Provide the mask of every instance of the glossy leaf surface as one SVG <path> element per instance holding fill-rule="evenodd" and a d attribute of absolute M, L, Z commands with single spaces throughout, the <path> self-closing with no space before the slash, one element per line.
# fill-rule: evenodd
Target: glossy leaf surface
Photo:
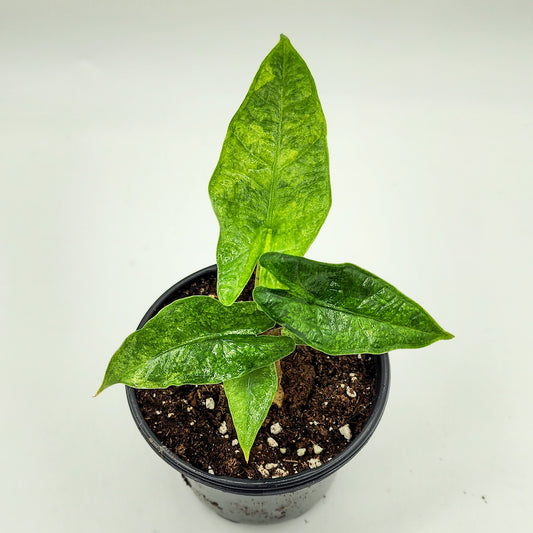
<path fill-rule="evenodd" d="M 278 323 L 290 330 L 307 344 L 326 353 L 334 355 L 361 353 L 381 353 L 400 348 L 416 348 L 428 345 L 438 340 L 450 339 L 454 336 L 444 331 L 422 307 L 380 278 L 352 264 L 332 264 L 322 263 L 299 257 L 275 253 L 269 253 L 260 258 L 260 264 L 286 286 L 287 290 L 269 289 L 258 286 L 254 291 L 254 299 L 265 313 Z"/>
<path fill-rule="evenodd" d="M 223 306 L 220 302 L 208 296 L 192 296 L 174 302 L 164 308 L 141 329 L 131 334 L 113 356 L 108 366 L 103 383 L 98 392 L 117 382 L 139 388 L 165 388 L 171 385 L 220 383 L 225 380 L 236 378 L 274 362 L 294 351 L 294 341 L 285 337 L 256 336 L 273 326 L 273 321 L 261 312 L 253 302 L 239 302 L 230 307 Z"/>
<path fill-rule="evenodd" d="M 260 255 L 268 251 L 285 252 L 302 256 L 315 238 L 327 215 L 331 202 L 328 155 L 326 140 L 326 125 L 314 82 L 307 66 L 286 37 L 282 36 L 279 42 L 262 63 L 245 99 L 230 123 L 219 161 L 209 184 L 209 194 L 220 225 L 220 234 L 217 250 L 218 280 L 218 297 L 226 305 L 231 304 L 238 296 L 249 279 Z"/>
<path fill-rule="evenodd" d="M 239 378 L 223 382 L 232 418 L 237 434 L 239 442 L 245 456 L 246 461 L 248 461 L 250 451 L 260 428 L 267 415 L 278 386 L 278 379 L 275 363 L 265 367 L 261 368 Z"/>

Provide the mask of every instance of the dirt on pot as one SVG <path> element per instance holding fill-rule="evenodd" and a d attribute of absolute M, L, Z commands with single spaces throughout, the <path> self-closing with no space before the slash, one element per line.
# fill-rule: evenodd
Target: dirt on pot
<path fill-rule="evenodd" d="M 376 370 L 375 355 L 329 356 L 307 346 L 297 346 L 295 352 L 281 361 L 283 398 L 281 406 L 273 404 L 258 434 L 247 464 L 239 445 L 222 385 L 181 386 L 160 390 L 136 390 L 136 396 L 144 418 L 163 445 L 192 465 L 212 474 L 249 479 L 258 479 L 282 477 L 320 466 L 342 451 L 351 439 L 357 436 L 371 413 L 376 394 Z M 202 278 L 190 284 L 179 297 L 197 294 L 216 296 L 216 276 Z M 250 300 L 253 285 L 250 281 L 239 300 Z"/>

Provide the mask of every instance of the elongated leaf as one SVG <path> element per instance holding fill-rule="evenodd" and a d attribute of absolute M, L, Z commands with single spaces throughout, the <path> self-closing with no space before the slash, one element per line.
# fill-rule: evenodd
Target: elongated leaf
<path fill-rule="evenodd" d="M 220 383 L 225 380 L 236 378 L 276 361 L 294 351 L 294 340 L 285 337 L 257 336 L 275 324 L 259 310 L 254 302 L 239 302 L 228 308 L 209 296 L 192 296 L 174 302 L 164 308 L 141 329 L 130 335 L 111 359 L 99 392 L 116 383 L 122 383 L 139 388 L 165 388 L 171 385 Z"/>
<path fill-rule="evenodd" d="M 224 381 L 224 387 L 232 418 L 237 434 L 239 442 L 245 456 L 246 461 L 248 461 L 250 451 L 260 428 L 267 415 L 278 386 L 278 379 L 275 363 L 259 369 L 236 379 Z"/>
<path fill-rule="evenodd" d="M 316 236 L 328 213 L 331 202 L 325 121 L 313 79 L 305 63 L 284 35 L 262 63 L 245 99 L 230 123 L 219 161 L 209 184 L 209 194 L 220 225 L 220 234 L 217 251 L 218 279 L 218 298 L 228 306 L 236 299 L 249 279 L 260 255 L 268 251 L 277 251 L 300 255 L 304 254 Z"/>
<path fill-rule="evenodd" d="M 357 353 L 381 353 L 395 349 L 423 347 L 436 341 L 453 338 L 438 325 L 422 307 L 380 278 L 352 264 L 328 264 L 297 257 L 275 253 L 270 253 L 261 257 L 260 263 L 289 289 L 280 290 L 257 287 L 254 291 L 254 299 L 265 313 L 278 323 L 284 326 L 309 345 L 326 353 L 334 355 Z"/>

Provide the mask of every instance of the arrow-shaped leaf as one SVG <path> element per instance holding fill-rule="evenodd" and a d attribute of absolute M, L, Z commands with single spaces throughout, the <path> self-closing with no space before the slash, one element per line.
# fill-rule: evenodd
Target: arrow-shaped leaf
<path fill-rule="evenodd" d="M 239 443 L 248 462 L 249 454 L 259 430 L 268 413 L 278 386 L 278 379 L 275 363 L 266 367 L 261 368 L 239 378 L 223 382 L 233 422 L 237 433 Z"/>
<path fill-rule="evenodd" d="M 223 381 L 237 378 L 269 364 L 291 353 L 294 349 L 294 341 L 285 337 L 257 336 L 274 325 L 273 321 L 261 312 L 253 302 L 238 302 L 228 308 L 209 296 L 192 296 L 174 302 L 164 308 L 142 328 L 129 336 L 110 360 L 100 391 L 117 382 L 139 388 L 165 388 L 171 385 L 219 383 Z"/>
<path fill-rule="evenodd" d="M 262 63 L 245 99 L 230 123 L 219 161 L 209 184 L 209 194 L 220 225 L 220 234 L 217 251 L 218 279 L 218 296 L 225 305 L 231 304 L 238 296 L 249 279 L 261 254 L 273 250 L 302 256 L 315 238 L 327 215 L 331 202 L 328 155 L 326 140 L 326 124 L 311 73 L 303 60 L 284 35 Z"/>
<path fill-rule="evenodd" d="M 270 252 L 261 257 L 260 264 L 289 289 L 285 290 L 258 287 L 254 288 L 254 299 L 263 311 L 274 320 L 288 329 L 310 346 L 332 355 L 360 353 L 381 353 L 400 348 L 416 348 L 428 345 L 438 340 L 451 339 L 452 335 L 443 330 L 423 308 L 382 279 L 352 264 L 332 264 L 322 263 L 299 257 Z"/>

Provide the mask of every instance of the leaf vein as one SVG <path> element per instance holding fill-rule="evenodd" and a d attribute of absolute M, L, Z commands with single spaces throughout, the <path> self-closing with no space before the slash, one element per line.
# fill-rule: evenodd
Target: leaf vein
<path fill-rule="evenodd" d="M 325 134 L 322 134 L 314 141 L 308 145 L 307 144 L 306 148 L 299 152 L 297 156 L 292 160 L 284 165 L 279 169 L 279 172 L 281 172 L 292 165 L 306 155 L 319 141 L 325 137 Z"/>
<path fill-rule="evenodd" d="M 258 162 L 263 164 L 265 166 L 262 168 L 267 168 L 271 165 L 267 162 L 262 158 L 258 155 L 251 151 L 251 149 L 245 145 L 244 141 L 235 133 L 235 129 L 231 131 L 231 136 L 235 138 L 245 151 L 250 155 Z"/>

